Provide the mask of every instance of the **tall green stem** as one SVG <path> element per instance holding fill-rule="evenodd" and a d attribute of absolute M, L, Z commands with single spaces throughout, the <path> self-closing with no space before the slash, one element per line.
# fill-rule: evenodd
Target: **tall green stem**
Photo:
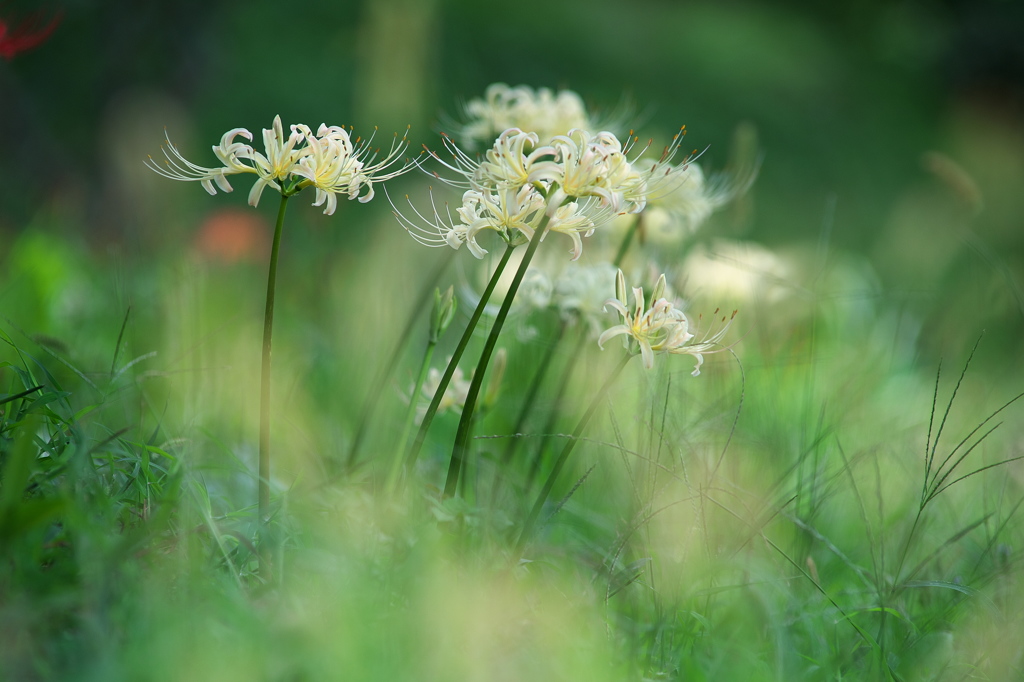
<path fill-rule="evenodd" d="M 402 433 L 386 483 L 385 490 L 391 492 L 396 484 L 402 467 L 402 463 L 405 458 L 405 451 L 412 425 L 414 422 L 421 389 L 428 374 L 431 360 L 437 341 L 429 341 L 425 351 L 419 372 L 412 392 L 410 396 L 410 401 Z"/>
<path fill-rule="evenodd" d="M 267 540 L 265 530 L 269 516 L 270 494 L 270 461 L 271 457 L 270 436 L 271 417 L 270 412 L 271 356 L 277 268 L 284 219 L 289 195 L 282 193 L 274 234 L 269 268 L 264 321 L 261 374 L 260 425 L 259 446 L 258 517 L 260 536 L 260 558 L 261 572 L 267 562 L 268 554 Z"/>
<path fill-rule="evenodd" d="M 586 329 L 581 327 L 575 347 L 570 354 L 557 385 L 557 390 L 548 417 L 541 431 L 540 439 L 528 472 L 524 486 L 524 490 L 529 491 L 539 471 L 546 447 L 556 426 L 564 396 L 572 378 L 575 369 L 584 353 L 584 348 L 588 341 L 589 337 Z"/>
<path fill-rule="evenodd" d="M 450 497 L 455 494 L 462 463 L 466 456 L 476 404 L 488 365 L 502 327 L 530 263 L 546 231 L 549 218 L 546 214 L 536 229 L 493 324 L 474 374 L 463 409 L 454 445 L 445 486 L 445 496 Z"/>
<path fill-rule="evenodd" d="M 630 359 L 632 354 L 627 353 L 606 380 L 590 404 L 587 410 L 578 423 L 572 435 L 567 441 L 553 467 L 528 517 L 516 546 L 516 552 L 520 551 L 531 533 L 560 472 L 585 428 L 607 393 Z"/>
<path fill-rule="evenodd" d="M 511 461 L 520 440 L 519 435 L 522 431 L 533 406 L 556 350 L 565 334 L 568 324 L 567 320 L 561 319 L 557 336 L 547 347 L 523 401 L 509 440 L 499 461 L 502 467 L 507 467 Z M 496 495 L 502 478 L 500 468 L 496 470 L 492 494 L 492 498 Z"/>
<path fill-rule="evenodd" d="M 575 349 L 571 352 L 560 381 L 558 391 L 548 418 L 541 433 L 541 438 L 534 457 L 529 467 L 524 489 L 529 490 L 539 470 L 545 448 L 555 427 L 559 414 L 559 408 L 566 388 L 577 364 L 582 356 L 584 347 L 589 339 L 586 329 L 582 328 Z M 642 214 L 638 214 L 624 236 L 617 251 L 613 264 L 616 268 L 620 267 L 632 243 L 635 233 L 639 230 L 642 219 Z M 528 410 L 532 408 L 532 404 L 525 404 L 524 409 L 528 415 Z M 514 438 L 513 443 L 518 441 Z M 559 343 L 562 337 L 558 339 Z"/>
<path fill-rule="evenodd" d="M 515 247 L 509 244 L 505 250 L 475 309 L 463 334 L 448 364 L 433 398 L 421 423 L 415 440 L 409 452 L 406 463 L 407 470 L 415 463 L 424 442 L 427 433 L 446 389 L 471 338 L 480 318 L 501 275 L 508 262 Z"/>

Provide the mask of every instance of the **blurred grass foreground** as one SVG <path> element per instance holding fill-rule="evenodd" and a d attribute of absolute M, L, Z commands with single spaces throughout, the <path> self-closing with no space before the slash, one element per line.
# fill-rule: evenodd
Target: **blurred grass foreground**
<path fill-rule="evenodd" d="M 42 8 L 12 3 L 0 13 L 0 430 L 0 680 L 1018 680 L 1023 678 L 1024 421 L 1022 417 L 1024 70 L 1013 3 L 909 3 L 861 10 L 808 3 L 629 3 L 630 21 L 557 32 L 582 6 L 525 4 L 552 20 L 518 36 L 519 61 L 499 21 L 507 10 L 452 0 L 312 3 L 307 39 L 282 38 L 293 53 L 251 70 L 281 20 L 272 4 L 156 3 L 142 7 L 83 0 Z M 297 63 L 345 63 L 331 89 Z M 622 4 L 601 0 L 591 10 L 620 17 Z M 631 39 L 632 50 L 598 51 L 614 39 Z"/>

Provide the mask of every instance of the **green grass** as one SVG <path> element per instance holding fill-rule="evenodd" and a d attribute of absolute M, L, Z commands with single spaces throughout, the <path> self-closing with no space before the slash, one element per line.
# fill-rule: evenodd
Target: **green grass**
<path fill-rule="evenodd" d="M 713 356 L 695 379 L 690 358 L 659 357 L 652 372 L 630 363 L 569 457 L 520 556 L 514 546 L 537 492 L 579 418 L 621 354 L 587 343 L 558 403 L 549 380 L 509 462 L 503 456 L 523 398 L 560 324 L 549 312 L 511 319 L 501 339 L 510 361 L 498 399 L 476 427 L 462 496 L 442 501 L 440 492 L 459 416 L 439 414 L 416 468 L 398 495 L 382 494 L 407 408 L 401 396 L 413 381 L 426 337 L 424 314 L 384 391 L 355 467 L 346 460 L 367 392 L 406 322 L 418 287 L 442 252 L 423 252 L 384 218 L 359 259 L 318 252 L 304 213 L 285 238 L 275 340 L 272 506 L 277 569 L 270 583 L 257 571 L 256 449 L 261 266 L 221 266 L 176 253 L 141 255 L 120 264 L 79 254 L 45 231 L 25 232 L 6 259 L 0 360 L 0 677 L 13 680 L 570 680 L 1013 680 L 1022 675 L 1021 462 L 1022 427 L 1019 378 L 996 361 L 1013 353 L 982 337 L 970 368 L 971 346 L 948 348 L 941 369 L 906 329 L 913 317 L 836 256 L 822 278 L 793 274 L 787 298 L 742 302 L 730 352 Z M 559 377 L 577 347 L 573 329 L 552 355 L 550 377 Z M 447 357 L 460 329 L 443 338 L 435 357 Z M 540 471 L 527 486 L 535 456 Z M 718 304 L 697 296 L 693 306 Z"/>

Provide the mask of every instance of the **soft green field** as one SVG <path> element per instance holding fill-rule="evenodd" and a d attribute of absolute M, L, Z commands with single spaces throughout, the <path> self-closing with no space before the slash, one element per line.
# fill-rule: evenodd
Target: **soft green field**
<path fill-rule="evenodd" d="M 464 497 L 439 501 L 456 416 L 439 416 L 416 474 L 399 495 L 381 495 L 426 328 L 421 314 L 355 463 L 347 458 L 372 376 L 388 358 L 428 271 L 448 253 L 420 248 L 385 214 L 347 203 L 331 218 L 300 210 L 286 232 L 275 351 L 273 529 L 280 539 L 271 583 L 255 573 L 255 444 L 263 273 L 258 264 L 224 264 L 178 248 L 143 263 L 109 254 L 83 259 L 81 240 L 54 226 L 21 233 L 7 257 L 3 357 L 3 670 L 8 679 L 482 679 L 1015 679 L 1021 669 L 1021 463 L 995 464 L 1021 455 L 1021 405 L 1012 404 L 1021 382 L 983 335 L 969 369 L 970 348 L 954 347 L 941 366 L 919 356 L 920 334 L 871 278 L 869 264 L 843 253 L 787 253 L 788 274 L 745 295 L 691 282 L 695 310 L 717 294 L 740 306 L 726 352 L 709 356 L 700 377 L 691 377 L 692 358 L 660 356 L 651 372 L 634 360 L 601 406 L 553 492 L 538 533 L 519 554 L 513 543 L 536 493 L 523 489 L 535 446 L 545 441 L 550 458 L 566 437 L 538 438 L 555 410 L 554 434 L 568 433 L 620 351 L 587 343 L 561 404 L 553 404 L 554 384 L 543 387 L 512 464 L 498 465 L 527 385 L 558 324 L 548 310 L 513 318 L 503 340 L 509 358 L 499 397 L 479 424 Z M 340 241 L 342 229 L 366 234 L 361 255 L 336 257 L 316 243 Z M 456 282 L 478 264 L 463 252 L 441 282 Z M 555 378 L 578 347 L 574 339 L 557 347 L 550 373 Z"/>

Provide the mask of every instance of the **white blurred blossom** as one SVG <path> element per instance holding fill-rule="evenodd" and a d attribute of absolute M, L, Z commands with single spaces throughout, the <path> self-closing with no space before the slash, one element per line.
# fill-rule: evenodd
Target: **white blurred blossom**
<path fill-rule="evenodd" d="M 503 83 L 495 83 L 488 87 L 483 98 L 475 98 L 466 103 L 464 110 L 465 123 L 456 126 L 455 131 L 460 142 L 466 149 L 475 149 L 477 144 L 481 142 L 486 145 L 504 130 L 514 128 L 535 133 L 545 142 L 557 135 L 565 134 L 574 129 L 593 129 L 598 127 L 588 114 L 582 99 L 578 94 L 570 90 L 553 91 L 547 88 L 534 89 L 526 86 L 511 87 Z"/>
<path fill-rule="evenodd" d="M 471 384 L 471 377 L 466 378 L 462 370 L 457 366 L 437 408 L 437 415 L 450 410 L 461 413 L 468 395 Z M 443 373 L 440 369 L 430 368 L 427 376 L 421 388 L 416 420 L 419 424 L 425 415 L 428 406 L 438 389 Z"/>
<path fill-rule="evenodd" d="M 704 298 L 741 303 L 758 301 L 771 303 L 784 299 L 792 293 L 797 276 L 792 265 L 784 258 L 767 248 L 757 243 L 718 239 L 706 244 L 699 244 L 693 248 L 681 266 L 690 283 L 689 291 Z"/>

